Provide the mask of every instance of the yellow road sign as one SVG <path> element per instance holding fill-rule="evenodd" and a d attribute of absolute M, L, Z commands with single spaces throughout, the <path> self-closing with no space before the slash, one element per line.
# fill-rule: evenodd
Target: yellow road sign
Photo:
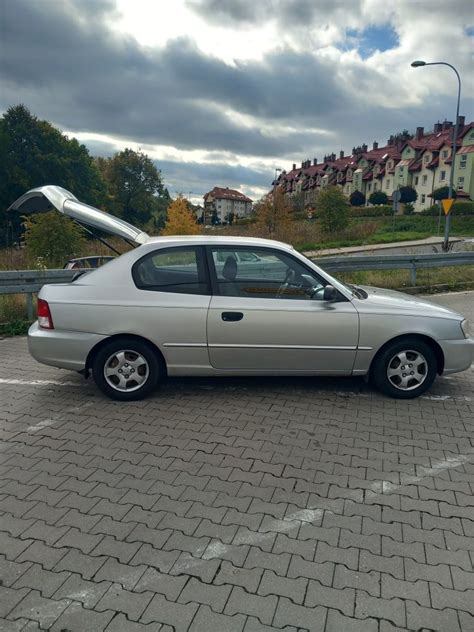
<path fill-rule="evenodd" d="M 450 211 L 453 204 L 454 200 L 453 198 L 442 199 L 442 204 L 445 215 L 448 215 Z"/>

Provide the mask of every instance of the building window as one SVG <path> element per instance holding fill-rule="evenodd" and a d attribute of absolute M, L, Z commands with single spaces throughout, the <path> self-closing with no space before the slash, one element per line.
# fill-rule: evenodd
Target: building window
<path fill-rule="evenodd" d="M 414 181 L 415 186 L 417 186 L 419 183 L 419 177 L 417 176 L 415 176 Z"/>
<path fill-rule="evenodd" d="M 447 158 L 449 154 L 449 150 L 446 149 L 442 151 L 442 158 L 445 159 Z"/>
<path fill-rule="evenodd" d="M 440 174 L 440 181 L 444 181 L 446 178 L 446 171 L 441 171 Z"/>
<path fill-rule="evenodd" d="M 427 175 L 423 175 L 422 180 L 422 184 L 425 185 L 427 184 L 428 177 Z"/>
<path fill-rule="evenodd" d="M 371 189 L 372 184 L 370 182 L 367 187 L 367 189 L 370 193 Z"/>
<path fill-rule="evenodd" d="M 459 177 L 458 179 L 458 183 L 457 188 L 462 190 L 464 186 L 464 177 Z"/>
<path fill-rule="evenodd" d="M 424 204 L 426 199 L 426 195 L 424 194 L 422 194 L 421 197 L 421 203 Z"/>
<path fill-rule="evenodd" d="M 430 159 L 430 155 L 428 154 L 427 153 L 424 157 L 424 163 L 428 163 Z"/>
<path fill-rule="evenodd" d="M 400 167 L 399 176 L 401 179 L 403 176 L 403 171 L 404 171 L 403 167 Z"/>
<path fill-rule="evenodd" d="M 391 180 L 387 179 L 385 184 L 385 188 L 388 189 L 389 189 L 390 183 L 390 181 Z"/>
<path fill-rule="evenodd" d="M 462 155 L 460 159 L 460 167 L 461 169 L 465 169 L 467 165 L 467 155 Z"/>

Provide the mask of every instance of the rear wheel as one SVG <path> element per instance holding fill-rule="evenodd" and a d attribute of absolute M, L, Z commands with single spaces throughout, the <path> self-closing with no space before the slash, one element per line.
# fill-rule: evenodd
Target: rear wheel
<path fill-rule="evenodd" d="M 93 377 L 96 384 L 102 392 L 110 398 L 122 401 L 131 401 L 141 399 L 150 394 L 157 386 L 164 376 L 164 371 L 162 363 L 153 349 L 144 342 L 130 338 L 123 337 L 106 344 L 97 352 L 92 364 Z"/>
<path fill-rule="evenodd" d="M 376 387 L 385 394 L 398 399 L 409 399 L 417 397 L 426 391 L 433 383 L 436 377 L 437 369 L 437 361 L 435 353 L 429 345 L 422 340 L 410 338 L 405 338 L 390 344 L 375 358 L 372 368 L 372 379 Z"/>

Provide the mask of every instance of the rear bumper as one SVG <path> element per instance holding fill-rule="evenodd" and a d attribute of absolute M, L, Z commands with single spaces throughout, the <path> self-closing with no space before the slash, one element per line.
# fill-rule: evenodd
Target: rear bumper
<path fill-rule="evenodd" d="M 463 371 L 469 368 L 474 361 L 474 338 L 466 338 L 468 339 L 452 340 L 438 340 L 438 342 L 442 348 L 445 360 L 443 374 L 445 375 Z"/>
<path fill-rule="evenodd" d="M 106 336 L 94 334 L 72 331 L 62 331 L 41 329 L 36 321 L 31 326 L 28 332 L 28 343 L 29 351 L 33 358 L 39 362 L 51 366 L 79 371 L 85 368 L 87 358 L 89 353 L 97 343 L 106 338 Z"/>

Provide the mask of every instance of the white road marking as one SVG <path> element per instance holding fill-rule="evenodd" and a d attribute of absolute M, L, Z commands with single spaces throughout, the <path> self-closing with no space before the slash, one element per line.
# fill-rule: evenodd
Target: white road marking
<path fill-rule="evenodd" d="M 382 485 L 382 493 L 388 495 L 397 493 L 405 487 L 416 484 L 426 478 L 435 477 L 440 473 L 446 470 L 455 468 L 474 461 L 474 452 L 470 452 L 465 454 L 453 455 L 447 456 L 446 459 L 435 461 L 432 468 L 427 468 L 419 467 L 423 475 L 417 476 L 408 476 L 403 484 L 398 485 L 386 480 L 375 480 L 369 488 L 372 491 L 378 492 L 380 485 Z"/>
<path fill-rule="evenodd" d="M 32 380 L 12 379 L 0 378 L 0 384 L 16 385 L 37 386 L 53 385 L 58 386 L 82 386 L 82 383 L 78 382 L 63 382 L 52 380 Z"/>
<path fill-rule="evenodd" d="M 51 418 L 45 419 L 40 421 L 36 424 L 28 427 L 25 431 L 32 433 L 36 432 L 46 427 L 52 426 L 54 424 L 65 420 L 61 418 L 67 414 L 80 411 L 85 408 L 87 408 L 95 404 L 91 401 L 87 401 L 80 404 L 70 407 L 58 414 Z"/>

